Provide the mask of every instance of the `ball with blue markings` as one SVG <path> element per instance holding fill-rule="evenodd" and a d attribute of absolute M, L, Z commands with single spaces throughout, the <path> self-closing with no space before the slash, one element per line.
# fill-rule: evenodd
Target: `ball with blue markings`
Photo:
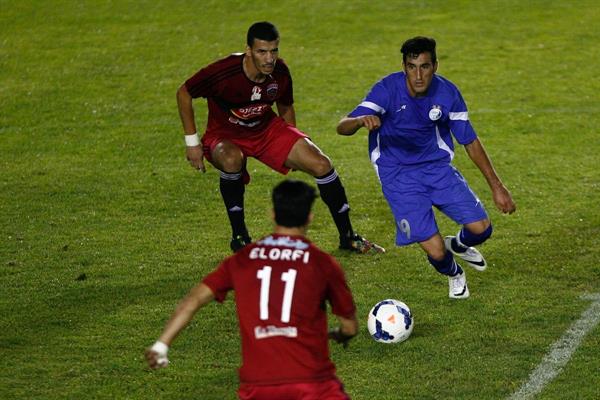
<path fill-rule="evenodd" d="M 368 330 L 374 340 L 384 343 L 398 343 L 407 340 L 412 332 L 414 324 L 413 316 L 408 306 L 404 303 L 398 300 L 392 299 L 387 299 L 377 303 L 370 311 L 368 317 Z"/>

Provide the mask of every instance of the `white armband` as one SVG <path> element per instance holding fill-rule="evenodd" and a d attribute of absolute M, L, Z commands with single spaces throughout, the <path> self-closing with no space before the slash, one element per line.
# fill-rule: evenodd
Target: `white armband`
<path fill-rule="evenodd" d="M 190 147 L 194 147 L 200 145 L 200 139 L 198 133 L 193 133 L 195 134 L 186 134 L 184 138 L 185 138 L 185 140 L 186 146 Z"/>

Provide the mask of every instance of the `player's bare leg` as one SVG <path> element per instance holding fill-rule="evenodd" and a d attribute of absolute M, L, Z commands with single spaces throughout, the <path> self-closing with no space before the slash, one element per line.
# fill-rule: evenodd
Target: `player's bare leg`
<path fill-rule="evenodd" d="M 471 223 L 465 224 L 464 227 L 474 234 L 481 234 L 486 231 L 491 224 L 490 220 L 488 219 L 485 219 Z"/>
<path fill-rule="evenodd" d="M 223 140 L 216 145 L 212 150 L 211 154 L 212 160 L 212 164 L 218 169 L 227 173 L 233 173 L 241 170 L 244 160 L 244 156 L 241 150 L 233 143 L 227 140 Z"/>
<path fill-rule="evenodd" d="M 340 248 L 366 254 L 370 250 L 381 252 L 386 251 L 382 247 L 368 241 L 353 231 L 349 216 L 350 209 L 343 185 L 329 158 L 311 141 L 303 138 L 298 140 L 291 149 L 285 164 L 289 168 L 303 171 L 315 177 L 321 197 L 328 207 L 338 230 L 340 239 Z"/>
<path fill-rule="evenodd" d="M 446 255 L 446 251 L 443 240 L 440 234 L 437 233 L 428 239 L 418 243 L 421 247 L 427 254 L 431 258 L 435 260 L 439 260 L 443 259 Z"/>
<path fill-rule="evenodd" d="M 305 172 L 315 177 L 324 175 L 333 168 L 331 161 L 314 143 L 307 139 L 299 139 L 292 148 L 285 163 L 285 165 L 289 168 Z"/>
<path fill-rule="evenodd" d="M 211 153 L 212 163 L 216 168 L 220 170 L 220 189 L 230 222 L 232 230 L 232 238 L 230 244 L 231 249 L 235 252 L 251 242 L 245 223 L 244 208 L 244 196 L 245 188 L 243 178 L 243 170 L 245 163 L 245 159 L 243 153 L 236 145 L 229 141 L 225 140 L 217 144 L 213 149 Z"/>

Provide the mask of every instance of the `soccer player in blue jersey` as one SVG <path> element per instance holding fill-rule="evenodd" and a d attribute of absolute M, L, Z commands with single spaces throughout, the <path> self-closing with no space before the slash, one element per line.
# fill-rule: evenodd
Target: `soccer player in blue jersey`
<path fill-rule="evenodd" d="M 363 101 L 346 117 L 338 123 L 337 132 L 342 135 L 351 135 L 364 126 L 369 132 L 369 148 L 370 158 L 381 183 L 383 193 L 390 206 L 396 222 L 396 245 L 401 246 L 418 243 L 427 254 L 429 262 L 440 273 L 449 277 L 449 298 L 460 299 L 470 297 L 464 271 L 454 258 L 458 257 L 478 271 L 484 271 L 487 266 L 485 259 L 474 246 L 481 244 L 492 235 L 492 225 L 483 204 L 451 162 L 454 156 L 453 136 L 459 144 L 464 146 L 468 155 L 484 176 L 492 192 L 494 202 L 501 212 L 510 214 L 517 210 L 514 201 L 493 167 L 490 159 L 469 121 L 467 108 L 460 92 L 454 84 L 437 74 L 436 43 L 432 38 L 416 37 L 406 41 L 401 48 L 403 59 L 403 71 L 391 74 L 376 83 Z M 441 238 L 434 216 L 433 205 L 462 227 L 457 235 Z"/>

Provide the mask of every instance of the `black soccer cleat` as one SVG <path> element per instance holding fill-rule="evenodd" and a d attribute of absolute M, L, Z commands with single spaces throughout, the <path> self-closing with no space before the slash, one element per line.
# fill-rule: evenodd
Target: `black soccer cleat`
<path fill-rule="evenodd" d="M 340 243 L 339 248 L 343 250 L 347 250 L 352 252 L 356 252 L 362 254 L 366 253 L 370 251 L 378 253 L 384 253 L 386 249 L 374 243 L 369 241 L 363 237 L 356 233 L 355 232 L 352 236 L 348 237 L 340 238 Z"/>
<path fill-rule="evenodd" d="M 239 235 L 234 237 L 233 237 L 230 243 L 230 247 L 231 249 L 234 253 L 238 251 L 247 245 L 251 243 L 251 238 L 248 236 Z"/>

